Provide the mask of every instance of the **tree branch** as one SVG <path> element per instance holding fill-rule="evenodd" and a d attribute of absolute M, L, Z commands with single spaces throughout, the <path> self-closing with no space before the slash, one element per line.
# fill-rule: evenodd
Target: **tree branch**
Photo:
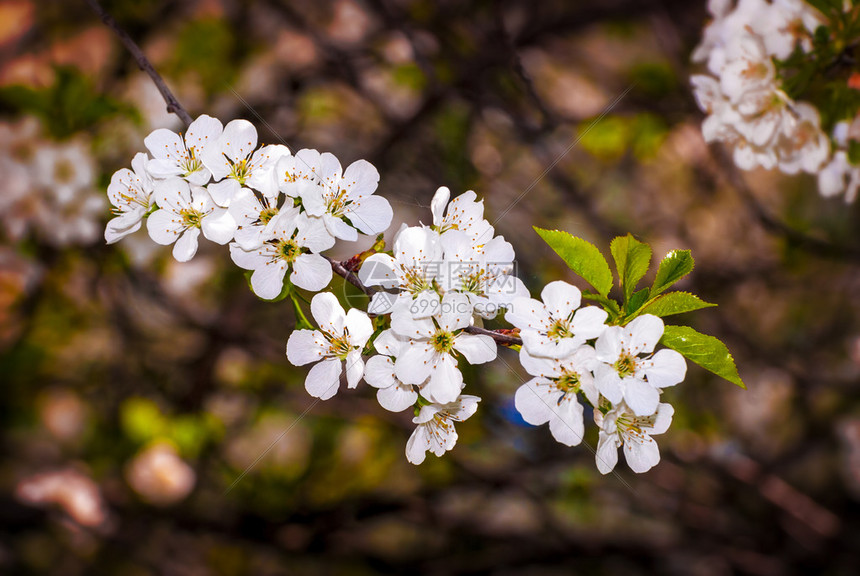
<path fill-rule="evenodd" d="M 119 25 L 113 17 L 104 10 L 97 0 L 86 0 L 95 13 L 99 16 L 106 26 L 113 30 L 120 40 L 136 61 L 140 69 L 147 73 L 158 89 L 167 105 L 167 111 L 177 115 L 187 127 L 192 123 L 192 119 L 188 112 L 183 108 L 160 75 L 148 60 L 140 48 L 134 41 Z"/>

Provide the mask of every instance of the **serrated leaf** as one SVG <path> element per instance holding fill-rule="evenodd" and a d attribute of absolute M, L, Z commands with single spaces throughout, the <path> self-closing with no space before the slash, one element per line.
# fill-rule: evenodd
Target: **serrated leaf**
<path fill-rule="evenodd" d="M 675 350 L 694 363 L 719 376 L 745 389 L 746 388 L 738 373 L 733 357 L 726 346 L 718 339 L 712 336 L 702 334 L 689 327 L 669 325 L 665 327 L 661 342 L 664 346 Z"/>
<path fill-rule="evenodd" d="M 684 313 L 705 308 L 717 306 L 715 304 L 707 302 L 690 293 L 677 291 L 679 292 L 670 292 L 659 296 L 641 310 L 641 314 L 652 314 L 656 316 L 663 317 L 671 315 Z"/>
<path fill-rule="evenodd" d="M 694 261 L 689 250 L 673 250 L 666 255 L 661 262 L 658 271 L 651 289 L 652 296 L 659 294 L 684 277 L 692 271 L 694 266 Z"/>
<path fill-rule="evenodd" d="M 548 230 L 535 227 L 535 230 L 544 240 L 565 262 L 575 273 L 584 279 L 597 290 L 600 295 L 606 296 L 612 288 L 613 281 L 612 274 L 608 262 L 594 245 L 582 239 L 565 232 L 556 230 Z"/>
<path fill-rule="evenodd" d="M 628 302 L 635 289 L 636 285 L 646 273 L 649 267 L 652 253 L 650 246 L 635 239 L 632 234 L 625 236 L 620 236 L 613 239 L 610 245 L 610 250 L 614 259 L 619 279 L 619 283 L 624 295 L 624 302 Z"/>
<path fill-rule="evenodd" d="M 650 294 L 650 289 L 646 287 L 632 294 L 628 303 L 627 309 L 627 313 L 631 313 L 637 311 L 644 303 L 648 301 Z"/>

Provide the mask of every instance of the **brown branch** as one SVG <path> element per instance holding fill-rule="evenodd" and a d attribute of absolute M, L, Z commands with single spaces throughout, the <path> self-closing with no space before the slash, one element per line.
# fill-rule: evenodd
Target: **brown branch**
<path fill-rule="evenodd" d="M 158 89 L 167 105 L 167 111 L 177 115 L 187 127 L 192 123 L 192 118 L 187 111 L 183 108 L 160 75 L 148 60 L 140 48 L 134 41 L 119 25 L 113 17 L 104 10 L 97 0 L 86 0 L 95 13 L 99 16 L 105 25 L 114 31 L 128 51 L 132 54 L 140 69 L 147 73 Z"/>

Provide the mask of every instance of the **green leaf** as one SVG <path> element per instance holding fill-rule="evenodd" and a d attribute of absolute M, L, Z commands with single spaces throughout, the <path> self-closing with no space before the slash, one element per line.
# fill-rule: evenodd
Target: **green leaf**
<path fill-rule="evenodd" d="M 694 266 L 694 261 L 689 250 L 673 250 L 666 255 L 661 262 L 651 290 L 652 296 L 659 294 L 684 277 L 692 271 Z"/>
<path fill-rule="evenodd" d="M 650 263 L 652 251 L 650 246 L 635 239 L 632 234 L 625 236 L 619 236 L 612 240 L 610 248 L 616 267 L 619 279 L 619 284 L 622 289 L 625 303 L 629 301 L 638 283 L 648 270 Z"/>
<path fill-rule="evenodd" d="M 600 295 L 607 296 L 613 285 L 612 273 L 606 260 L 597 248 L 592 244 L 580 238 L 575 237 L 568 233 L 556 230 L 548 230 L 535 227 L 536 231 L 544 240 L 565 262 L 575 273 L 584 279 L 595 288 Z"/>
<path fill-rule="evenodd" d="M 738 373 L 734 360 L 726 346 L 719 340 L 712 336 L 702 334 L 689 327 L 669 325 L 665 327 L 661 342 L 664 346 L 675 350 L 694 363 L 719 376 L 745 389 L 746 388 Z"/>
<path fill-rule="evenodd" d="M 650 294 L 650 289 L 646 287 L 634 293 L 631 297 L 628 303 L 627 308 L 627 314 L 632 313 L 637 311 L 644 304 L 648 301 Z"/>
<path fill-rule="evenodd" d="M 120 423 L 126 437 L 137 443 L 145 443 L 164 433 L 167 428 L 168 424 L 155 402 L 143 398 L 133 397 L 124 401 L 120 407 Z"/>
<path fill-rule="evenodd" d="M 717 306 L 715 304 L 707 302 L 690 293 L 684 292 L 670 292 L 659 296 L 649 303 L 639 312 L 642 314 L 652 314 L 661 317 L 688 312 L 710 307 Z"/>

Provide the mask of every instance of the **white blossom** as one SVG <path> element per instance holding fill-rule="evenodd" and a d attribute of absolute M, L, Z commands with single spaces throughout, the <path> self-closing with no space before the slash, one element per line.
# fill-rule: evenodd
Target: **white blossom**
<path fill-rule="evenodd" d="M 459 395 L 463 386 L 463 377 L 458 367 L 458 361 L 454 354 L 459 353 L 471 364 L 481 364 L 494 360 L 497 354 L 496 342 L 490 336 L 469 334 L 462 330 L 471 324 L 472 308 L 465 295 L 448 292 L 441 301 L 438 314 L 430 318 L 415 319 L 409 314 L 393 314 L 391 328 L 397 334 L 409 340 L 402 348 L 395 362 L 395 373 L 398 379 L 406 384 L 423 385 L 420 394 L 432 402 L 445 403 L 454 401 Z"/>
<path fill-rule="evenodd" d="M 349 241 L 356 241 L 359 232 L 369 235 L 379 234 L 389 227 L 393 214 L 392 208 L 386 199 L 374 194 L 379 183 L 379 173 L 373 165 L 364 160 L 358 160 L 343 170 L 338 159 L 330 153 L 319 154 L 314 151 L 307 151 L 293 163 L 281 163 L 284 170 L 282 179 L 280 168 L 278 172 L 280 181 L 286 179 L 291 169 L 296 170 L 295 180 L 302 183 L 296 186 L 296 194 L 301 197 L 303 206 L 309 215 L 322 218 L 329 233 L 336 238 Z M 309 179 L 303 178 L 308 172 L 309 167 L 314 186 L 309 184 Z M 299 162 L 307 164 L 306 168 L 300 168 Z M 290 183 L 286 181 L 287 189 Z"/>
<path fill-rule="evenodd" d="M 237 223 L 237 228 L 234 237 L 238 245 L 245 250 L 252 250 L 261 246 L 264 241 L 272 235 L 272 230 L 276 223 L 275 217 L 280 211 L 278 204 L 278 193 L 276 189 L 273 194 L 255 193 L 247 188 L 241 188 L 231 200 L 228 211 Z"/>
<path fill-rule="evenodd" d="M 152 213 L 147 219 L 147 229 L 151 238 L 158 244 L 167 245 L 174 244 L 173 255 L 179 262 L 186 262 L 196 254 L 200 231 L 208 240 L 224 245 L 232 239 L 237 225 L 226 209 L 218 207 L 212 200 L 207 190 L 201 186 L 191 185 L 184 180 L 175 177 L 160 182 L 154 187 L 153 198 L 160 209 Z"/>
<path fill-rule="evenodd" d="M 653 414 L 642 416 L 638 415 L 623 403 L 615 406 L 604 415 L 596 409 L 593 416 L 599 429 L 599 439 L 595 457 L 598 470 L 603 474 L 611 472 L 617 463 L 617 449 L 623 445 L 625 457 L 629 467 L 636 473 L 644 473 L 660 462 L 659 448 L 652 436 L 664 433 L 671 424 L 674 409 L 670 404 L 660 403 Z"/>
<path fill-rule="evenodd" d="M 373 345 L 378 354 L 370 358 L 366 363 L 364 378 L 368 384 L 378 389 L 377 394 L 377 400 L 384 409 L 394 412 L 399 412 L 414 405 L 419 396 L 412 384 L 405 384 L 398 379 L 395 372 L 395 359 L 400 353 L 404 345 L 408 345 L 408 339 L 397 336 L 391 329 L 383 331 L 374 341 Z"/>
<path fill-rule="evenodd" d="M 265 299 L 274 299 L 282 292 L 286 272 L 290 272 L 290 280 L 296 287 L 315 292 L 321 290 L 330 283 L 332 276 L 331 264 L 317 253 L 332 247 L 334 241 L 326 232 L 320 220 L 310 218 L 297 207 L 291 207 L 280 211 L 272 220 L 268 238 L 258 247 L 251 250 L 245 250 L 236 242 L 230 243 L 230 253 L 234 263 L 244 269 L 253 271 L 251 278 L 252 288 L 256 295 Z"/>
<path fill-rule="evenodd" d="M 146 153 L 137 153 L 131 161 L 132 170 L 124 168 L 114 173 L 107 190 L 109 200 L 114 207 L 112 211 L 116 216 L 108 222 L 105 232 L 105 239 L 109 245 L 140 229 L 142 220 L 151 206 L 151 198 L 154 186 L 152 180 L 145 169 L 147 158 Z"/>
<path fill-rule="evenodd" d="M 467 234 L 476 245 L 483 244 L 493 238 L 494 232 L 493 228 L 483 215 L 484 208 L 483 200 L 477 201 L 477 196 L 475 192 L 470 190 L 460 195 L 449 203 L 450 190 L 443 186 L 437 189 L 431 202 L 431 208 L 434 229 L 441 234 L 449 230 L 459 230 Z"/>
<path fill-rule="evenodd" d="M 290 155 L 289 149 L 282 145 L 265 145 L 256 150 L 258 139 L 256 128 L 249 121 L 238 119 L 228 123 L 218 138 L 205 148 L 202 157 L 203 163 L 210 171 L 215 182 L 209 186 L 210 193 L 217 204 L 227 208 L 242 187 L 249 187 L 269 197 L 276 196 L 278 188 L 274 169 L 281 158 Z"/>
<path fill-rule="evenodd" d="M 444 255 L 439 277 L 444 291 L 458 291 L 467 296 L 476 314 L 488 319 L 494 318 L 502 308 L 510 308 L 514 299 L 528 296 L 528 291 L 520 279 L 513 275 L 515 254 L 512 245 L 501 236 L 494 237 L 483 245 L 476 245 L 465 232 L 453 229 L 443 233 L 440 240 Z"/>
<path fill-rule="evenodd" d="M 372 322 L 365 313 L 357 309 L 351 309 L 346 313 L 332 292 L 324 292 L 315 295 L 311 302 L 311 314 L 319 326 L 318 330 L 296 330 L 290 335 L 287 345 L 287 358 L 293 365 L 300 366 L 318 361 L 308 373 L 305 383 L 306 389 L 311 396 L 325 400 L 334 396 L 339 388 L 340 378 L 345 366 L 348 388 L 355 388 L 364 374 L 364 363 L 362 359 L 362 351 L 373 331 Z"/>
<path fill-rule="evenodd" d="M 583 406 L 578 401 L 577 395 L 581 391 L 593 406 L 598 406 L 599 396 L 591 370 L 595 364 L 595 349 L 584 344 L 563 359 L 551 359 L 531 356 L 524 347 L 520 353 L 520 361 L 528 373 L 535 377 L 518 388 L 515 397 L 515 406 L 526 422 L 537 426 L 548 422 L 551 433 L 557 441 L 568 446 L 574 446 L 580 443 L 584 435 Z"/>
<path fill-rule="evenodd" d="M 581 293 L 579 289 L 563 281 L 554 281 L 546 285 L 541 292 L 542 302 L 529 298 L 518 298 L 513 301 L 510 309 L 506 312 L 505 319 L 520 330 L 524 348 L 532 355 L 553 358 L 562 358 L 572 353 L 588 340 L 599 337 L 603 332 L 608 313 L 598 307 L 590 306 L 579 308 L 581 301 Z"/>
<path fill-rule="evenodd" d="M 376 314 L 390 313 L 396 307 L 407 310 L 414 318 L 427 318 L 439 310 L 440 298 L 435 286 L 443 253 L 438 234 L 426 227 L 406 227 L 399 232 L 394 241 L 393 256 L 381 253 L 371 255 L 364 262 L 358 272 L 359 279 L 367 286 L 380 286 L 386 289 L 397 289 L 396 296 L 381 291 L 374 294 L 368 308 L 372 312 Z"/>
<path fill-rule="evenodd" d="M 658 317 L 646 314 L 635 319 L 625 326 L 609 326 L 597 340 L 595 346 L 598 363 L 594 371 L 596 385 L 600 393 L 615 405 L 623 401 L 639 416 L 653 414 L 659 402 L 660 390 L 682 382 L 686 373 L 686 364 L 683 357 L 675 350 L 663 349 L 651 355 L 664 331 L 663 321 Z"/>
<path fill-rule="evenodd" d="M 203 186 L 209 182 L 211 174 L 202 161 L 202 156 L 208 145 L 217 140 L 222 132 L 222 122 L 207 115 L 200 115 L 189 127 L 184 137 L 166 129 L 157 129 L 145 138 L 144 143 L 153 158 L 146 165 L 147 170 L 155 179 L 164 179 L 177 176 L 185 179 L 192 185 Z"/>
<path fill-rule="evenodd" d="M 441 456 L 455 446 L 458 436 L 454 426 L 454 422 L 463 422 L 475 413 L 480 398 L 476 396 L 462 395 L 450 403 L 423 405 L 413 421 L 417 426 L 407 442 L 406 451 L 407 460 L 411 463 L 417 465 L 424 461 L 428 450 L 437 456 Z"/>

